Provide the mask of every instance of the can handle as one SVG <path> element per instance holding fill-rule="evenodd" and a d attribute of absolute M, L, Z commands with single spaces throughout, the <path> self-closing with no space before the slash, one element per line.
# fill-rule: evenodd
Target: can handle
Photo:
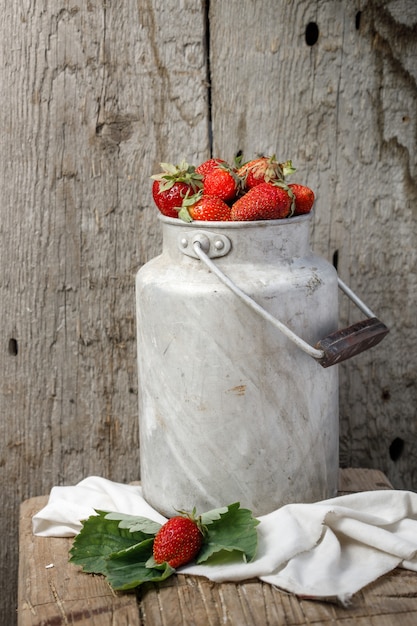
<path fill-rule="evenodd" d="M 382 340 L 389 330 L 344 282 L 338 277 L 338 286 L 368 318 L 346 328 L 337 331 L 318 341 L 316 345 L 312 346 L 300 337 L 279 320 L 273 316 L 237 286 L 227 275 L 222 272 L 210 258 L 204 249 L 204 242 L 200 237 L 193 240 L 192 248 L 195 254 L 207 267 L 213 273 L 234 293 L 251 308 L 277 328 L 296 345 L 307 354 L 314 358 L 325 368 L 348 359 L 376 345 Z"/>

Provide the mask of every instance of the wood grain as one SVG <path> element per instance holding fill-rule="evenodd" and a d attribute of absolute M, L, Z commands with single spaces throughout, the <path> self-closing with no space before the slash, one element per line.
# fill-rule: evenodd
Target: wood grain
<path fill-rule="evenodd" d="M 131 1 L 127 2 L 46 3 L 1 4 L 2 62 L 2 134 L 0 172 L 4 213 L 1 225 L 1 310 L 3 355 L 1 359 L 2 503 L 1 578 L 8 590 L 0 598 L 0 623 L 13 624 L 16 599 L 16 575 L 18 506 L 24 498 L 48 491 L 53 484 L 78 481 L 85 475 L 98 474 L 121 480 L 139 478 L 134 279 L 138 267 L 160 251 L 161 237 L 156 211 L 151 201 L 149 177 L 166 157 L 200 159 L 208 155 L 207 98 L 203 11 L 194 2 Z"/>
<path fill-rule="evenodd" d="M 417 153 L 417 41 L 415 34 L 417 22 L 417 4 L 410 2 L 342 2 L 304 0 L 277 4 L 246 2 L 244 12 L 240 3 L 210 2 L 212 110 L 215 155 L 230 158 L 240 150 L 248 158 L 255 154 L 276 154 L 281 161 L 291 158 L 297 170 L 291 180 L 309 185 L 317 192 L 312 237 L 312 248 L 330 261 L 337 258 L 339 276 L 359 295 L 391 331 L 380 345 L 340 365 L 341 464 L 381 468 L 398 487 L 416 489 L 417 437 L 417 344 L 415 304 L 417 297 Z M 363 316 L 343 294 L 340 298 L 340 322 L 342 328 L 360 320 Z M 318 25 L 318 42 L 309 46 L 306 42 L 306 28 L 311 23 Z"/>

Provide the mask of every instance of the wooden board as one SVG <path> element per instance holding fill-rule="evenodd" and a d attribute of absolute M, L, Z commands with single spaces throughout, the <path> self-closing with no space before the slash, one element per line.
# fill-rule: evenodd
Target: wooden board
<path fill-rule="evenodd" d="M 342 466 L 367 466 L 383 470 L 397 488 L 416 489 L 417 439 L 417 359 L 416 304 L 417 196 L 417 40 L 415 34 L 417 22 L 417 3 L 412 0 L 349 2 L 300 0 L 292 2 L 246 3 L 215 0 L 210 2 L 212 113 L 215 156 L 230 158 L 239 150 L 249 159 L 254 153 L 275 154 L 281 160 L 291 158 L 297 170 L 290 180 L 307 184 L 317 192 L 311 245 L 316 253 L 337 264 L 339 275 L 391 330 L 381 344 L 340 365 L 340 454 Z M 342 293 L 340 297 L 340 328 L 348 326 L 364 317 Z M 318 40 L 308 38 L 308 25 L 317 27 Z"/>
<path fill-rule="evenodd" d="M 264 626 L 313 624 L 330 625 L 339 622 L 346 626 L 399 626 L 414 626 L 417 620 L 416 574 L 399 569 L 375 582 L 354 596 L 351 607 L 345 608 L 333 603 L 304 600 L 255 580 L 238 583 L 215 584 L 201 577 L 177 575 L 158 585 L 149 585 L 134 593 L 115 593 L 101 576 L 83 574 L 76 566 L 68 563 L 68 553 L 73 539 L 49 539 L 33 537 L 31 530 L 31 516 L 43 507 L 47 498 L 42 496 L 25 501 L 21 508 L 18 625 L 23 626 L 38 626 L 67 624 L 107 626 L 227 626 L 262 624 Z M 340 493 L 382 489 L 390 489 L 391 485 L 384 474 L 376 470 L 344 469 L 340 475 Z"/>
<path fill-rule="evenodd" d="M 1 468 L 0 516 L 3 532 L 0 541 L 0 624 L 14 625 L 17 594 L 17 525 L 20 501 L 49 491 L 54 484 L 73 483 L 94 472 L 118 481 L 139 479 L 138 411 L 134 282 L 137 269 L 160 251 L 162 237 L 152 197 L 150 175 L 159 169 L 160 161 L 199 160 L 209 155 L 204 11 L 196 0 L 147 0 L 67 2 L 62 0 L 18 5 L 0 0 L 2 140 L 0 146 L 0 184 L 2 196 L 0 235 L 0 315 L 2 330 L 2 351 L 0 360 Z"/>

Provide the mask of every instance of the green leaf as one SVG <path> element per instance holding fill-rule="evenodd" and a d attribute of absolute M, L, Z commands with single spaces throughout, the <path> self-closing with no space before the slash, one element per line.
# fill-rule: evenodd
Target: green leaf
<path fill-rule="evenodd" d="M 98 515 L 91 516 L 84 522 L 80 533 L 76 536 L 70 551 L 71 556 L 70 561 L 75 564 L 80 565 L 85 572 L 106 574 L 107 569 L 107 559 L 109 555 L 139 543 L 149 538 L 149 534 L 140 531 L 134 532 L 123 528 L 119 528 L 119 520 L 112 520 L 106 519 L 107 512 L 98 511 Z"/>
<path fill-rule="evenodd" d="M 281 166 L 283 170 L 284 177 L 285 177 L 294 173 L 295 173 L 296 169 L 296 168 L 293 167 L 292 162 L 291 160 L 287 160 L 287 161 L 281 164 Z"/>
<path fill-rule="evenodd" d="M 164 176 L 159 179 L 160 181 L 159 192 L 162 193 L 172 188 L 174 185 L 176 181 L 174 179 L 170 179 Z"/>
<path fill-rule="evenodd" d="M 178 216 L 181 219 L 185 222 L 191 223 L 193 221 L 189 213 L 187 208 L 183 206 L 179 211 Z"/>
<path fill-rule="evenodd" d="M 177 175 L 178 171 L 182 169 L 182 167 L 177 167 L 179 166 L 169 163 L 168 163 L 162 162 L 164 163 L 160 163 L 160 165 L 163 171 L 168 173 L 172 175 Z M 184 169 L 188 169 L 188 164 L 183 164 L 185 165 Z"/>
<path fill-rule="evenodd" d="M 201 550 L 198 556 L 197 563 L 200 564 L 210 559 L 217 553 L 225 551 L 233 554 L 234 559 L 237 553 L 246 561 L 252 561 L 256 554 L 258 537 L 256 527 L 260 522 L 253 517 L 251 511 L 247 509 L 241 509 L 239 502 L 228 506 L 226 512 L 222 512 L 222 509 L 218 509 L 203 515 L 212 517 L 212 521 L 206 524 L 207 531 L 205 541 Z M 221 558 L 227 558 L 224 553 Z"/>
<path fill-rule="evenodd" d="M 159 530 L 160 525 L 146 518 L 115 513 L 110 513 L 99 511 L 97 516 L 92 516 L 85 521 L 80 532 L 76 537 L 70 552 L 71 556 L 70 561 L 75 564 L 80 565 L 85 572 L 102 574 L 106 576 L 108 581 L 115 590 L 128 590 L 148 581 L 158 582 L 163 580 L 176 571 L 167 564 L 158 565 L 151 561 L 152 555 L 154 535 Z M 148 561 L 152 566 L 147 565 Z"/>
<path fill-rule="evenodd" d="M 140 516 L 134 516 L 121 513 L 109 513 L 105 515 L 105 520 L 119 521 L 118 527 L 121 529 L 127 529 L 131 532 L 135 532 L 139 531 L 151 535 L 155 535 L 161 527 L 161 524 L 147 518 Z"/>
<path fill-rule="evenodd" d="M 220 507 L 222 508 L 213 509 L 201 515 L 201 520 L 202 524 L 206 526 L 216 520 L 220 519 L 221 515 L 227 513 L 228 511 L 228 507 Z"/>
<path fill-rule="evenodd" d="M 107 561 L 107 577 L 108 581 L 115 590 L 127 590 L 132 589 L 146 582 L 159 582 L 165 580 L 176 571 L 166 563 L 149 567 L 148 562 L 152 562 L 152 556 L 153 538 L 150 539 L 110 555 Z"/>

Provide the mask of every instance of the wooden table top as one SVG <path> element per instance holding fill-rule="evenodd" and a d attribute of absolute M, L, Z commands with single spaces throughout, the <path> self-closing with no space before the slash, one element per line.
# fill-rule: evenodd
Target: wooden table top
<path fill-rule="evenodd" d="M 130 593 L 114 592 L 102 576 L 85 574 L 76 566 L 68 562 L 70 548 L 73 540 L 66 538 L 43 538 L 33 536 L 31 522 L 33 514 L 39 511 L 47 502 L 47 495 L 25 500 L 21 505 L 18 602 L 18 626 L 57 626 L 71 624 L 80 626 L 271 626 L 313 624 L 327 625 L 339 623 L 345 626 L 415 626 L 417 622 L 417 577 L 415 573 L 398 568 L 374 582 L 353 596 L 351 605 L 347 608 L 334 603 L 302 599 L 257 580 L 234 583 L 214 583 L 202 577 L 175 575 L 160 585 L 150 584 Z M 362 491 L 392 488 L 384 474 L 377 470 L 347 468 L 340 471 L 340 494 Z"/>

